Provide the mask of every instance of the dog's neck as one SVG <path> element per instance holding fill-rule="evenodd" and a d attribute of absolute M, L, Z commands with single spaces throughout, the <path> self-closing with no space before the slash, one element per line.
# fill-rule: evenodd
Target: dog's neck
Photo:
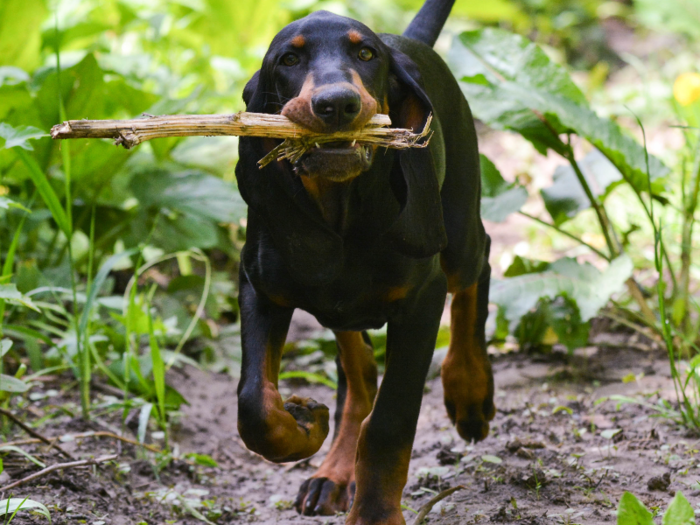
<path fill-rule="evenodd" d="M 326 223 L 335 231 L 342 234 L 347 225 L 348 205 L 350 194 L 350 188 L 354 179 L 341 182 L 337 182 L 319 177 L 310 177 L 302 175 L 300 179 L 308 195 L 315 203 L 318 207 Z"/>

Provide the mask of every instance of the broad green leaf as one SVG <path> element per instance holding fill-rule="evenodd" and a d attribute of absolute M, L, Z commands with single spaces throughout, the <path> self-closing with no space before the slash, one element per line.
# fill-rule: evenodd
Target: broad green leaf
<path fill-rule="evenodd" d="M 515 256 L 514 260 L 504 273 L 504 277 L 518 277 L 516 276 L 532 273 L 540 273 L 549 269 L 551 265 L 549 262 L 529 259 L 519 256 Z"/>
<path fill-rule="evenodd" d="M 41 27 L 48 11 L 45 0 L 1 0 L 0 5 L 0 54 L 3 66 L 17 66 L 29 71 L 40 64 Z"/>
<path fill-rule="evenodd" d="M 562 295 L 549 302 L 546 307 L 546 318 L 548 323 L 555 333 L 560 343 L 566 346 L 569 351 L 586 346 L 588 342 L 590 330 L 590 323 L 582 321 L 579 308 L 575 301 L 570 298 L 565 294 Z"/>
<path fill-rule="evenodd" d="M 695 525 L 696 523 L 694 510 L 688 501 L 679 490 L 671 502 L 663 517 L 663 525 Z"/>
<path fill-rule="evenodd" d="M 480 155 L 482 189 L 481 210 L 481 214 L 482 218 L 495 222 L 503 222 L 507 216 L 520 210 L 527 200 L 528 194 L 526 189 L 516 183 L 509 183 L 505 181 L 500 173 L 493 163 L 485 155 Z"/>
<path fill-rule="evenodd" d="M 9 376 L 4 374 L 0 374 L 0 391 L 15 393 L 22 393 L 27 391 L 29 387 L 25 382 L 12 376 Z"/>
<path fill-rule="evenodd" d="M 503 222 L 511 214 L 519 211 L 526 202 L 528 197 L 527 190 L 521 186 L 515 186 L 496 197 L 482 197 L 481 204 L 481 218 L 494 222 Z"/>
<path fill-rule="evenodd" d="M 150 207 L 154 206 L 188 214 L 198 218 L 219 222 L 237 222 L 246 215 L 246 206 L 239 194 L 235 185 L 213 176 L 199 171 L 188 171 L 180 173 L 171 173 L 160 171 L 136 174 L 132 180 L 131 186 L 135 196 L 143 206 Z"/>
<path fill-rule="evenodd" d="M 8 124 L 4 123 L 0 123 L 0 138 L 5 139 L 4 148 L 9 149 L 15 147 L 20 147 L 26 150 L 32 151 L 33 149 L 32 145 L 27 142 L 31 139 L 36 139 L 48 136 L 45 132 L 37 128 L 29 126 L 25 126 L 21 128 L 14 128 Z"/>
<path fill-rule="evenodd" d="M 524 315 L 534 308 L 540 298 L 547 297 L 552 299 L 563 294 L 575 301 L 579 309 L 582 323 L 590 320 L 608 301 L 613 294 L 620 291 L 631 274 L 634 266 L 628 256 L 624 255 L 612 261 L 606 271 L 602 273 L 589 264 L 580 265 L 571 259 L 563 259 L 552 264 L 549 270 L 542 273 L 528 274 L 494 282 L 491 286 L 490 300 L 499 305 L 508 321 L 513 325 Z"/>
<path fill-rule="evenodd" d="M 0 300 L 2 300 L 12 304 L 16 304 L 24 306 L 34 310 L 38 312 L 39 310 L 29 297 L 26 296 L 18 291 L 16 285 L 11 283 L 12 284 L 0 284 Z"/>
<path fill-rule="evenodd" d="M 464 32 L 454 41 L 450 56 L 451 67 L 458 79 L 476 117 L 495 128 L 512 130 L 521 134 L 544 154 L 548 148 L 563 154 L 566 150 L 558 135 L 573 132 L 586 139 L 604 154 L 639 191 L 648 190 L 645 149 L 611 120 L 598 117 L 589 107 L 583 95 L 563 68 L 553 63 L 538 46 L 524 38 L 498 29 L 487 28 L 482 30 Z M 663 191 L 662 181 L 657 180 L 666 175 L 668 170 L 657 158 L 649 156 L 649 170 L 652 180 L 656 181 L 653 192 Z"/>
<path fill-rule="evenodd" d="M 617 525 L 655 525 L 653 519 L 652 513 L 648 511 L 644 505 L 630 492 L 625 492 L 622 497 L 617 512 Z"/>
<path fill-rule="evenodd" d="M 555 171 L 553 178 L 553 183 L 550 187 L 542 189 L 541 193 L 546 207 L 556 225 L 560 225 L 574 217 L 580 212 L 591 207 L 590 201 L 579 182 L 572 166 L 568 164 L 558 167 Z M 604 156 L 597 150 L 595 150 L 581 160 L 578 164 L 594 196 L 603 201 L 605 196 L 623 179 L 618 169 Z"/>

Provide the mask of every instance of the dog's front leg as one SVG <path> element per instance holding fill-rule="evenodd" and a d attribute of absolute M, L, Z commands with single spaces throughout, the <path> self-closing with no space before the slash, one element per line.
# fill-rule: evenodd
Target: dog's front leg
<path fill-rule="evenodd" d="M 278 391 L 278 378 L 281 356 L 293 310 L 276 304 L 256 292 L 241 271 L 241 285 L 239 299 L 241 315 L 243 355 L 241 377 L 238 387 L 238 430 L 247 447 L 271 461 L 278 462 L 296 461 L 311 456 L 319 450 L 329 431 L 329 411 L 326 406 L 312 400 L 293 396 L 284 402 Z"/>
<path fill-rule="evenodd" d="M 401 496 L 407 480 L 409 463 L 422 399 L 425 381 L 435 344 L 446 295 L 446 282 L 442 274 L 426 285 L 417 299 L 396 318 L 389 321 L 388 328 L 386 371 L 372 412 L 363 424 L 358 443 L 355 468 L 356 482 L 355 499 L 346 523 L 354 525 L 405 525 L 401 509 Z"/>

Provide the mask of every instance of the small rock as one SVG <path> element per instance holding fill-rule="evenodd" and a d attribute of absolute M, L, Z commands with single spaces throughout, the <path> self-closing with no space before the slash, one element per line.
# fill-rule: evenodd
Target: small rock
<path fill-rule="evenodd" d="M 506 444 L 506 448 L 509 452 L 514 453 L 518 451 L 523 445 L 520 439 L 516 437 L 516 438 Z"/>
<path fill-rule="evenodd" d="M 532 451 L 526 448 L 519 448 L 516 453 L 517 456 L 524 459 L 534 459 L 535 455 Z"/>
<path fill-rule="evenodd" d="M 451 450 L 451 447 L 446 445 L 441 448 L 438 452 L 436 456 L 440 465 L 454 465 L 459 462 L 462 456 L 460 453 L 455 452 Z"/>
<path fill-rule="evenodd" d="M 662 475 L 650 478 L 647 484 L 648 489 L 654 491 L 667 491 L 670 485 L 671 481 L 670 474 L 667 472 Z"/>
<path fill-rule="evenodd" d="M 546 485 L 548 481 L 544 472 L 541 469 L 537 468 L 532 471 L 531 475 L 523 479 L 523 484 L 527 487 L 531 489 L 535 490 L 542 487 Z"/>

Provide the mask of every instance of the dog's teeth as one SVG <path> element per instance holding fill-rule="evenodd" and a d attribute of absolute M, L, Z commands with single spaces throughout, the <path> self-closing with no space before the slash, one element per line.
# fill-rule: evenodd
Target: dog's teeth
<path fill-rule="evenodd" d="M 317 143 L 315 143 L 316 148 L 321 149 L 321 146 Z"/>
<path fill-rule="evenodd" d="M 355 140 L 353 140 L 352 145 L 351 147 L 355 147 L 357 141 Z"/>

